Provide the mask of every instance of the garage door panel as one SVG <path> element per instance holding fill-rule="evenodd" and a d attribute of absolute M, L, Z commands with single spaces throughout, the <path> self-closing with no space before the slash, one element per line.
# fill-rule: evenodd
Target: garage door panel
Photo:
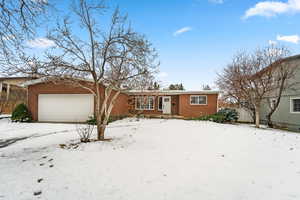
<path fill-rule="evenodd" d="M 93 116 L 94 106 L 94 100 L 93 95 L 85 94 L 40 94 L 38 98 L 38 120 L 41 121 L 65 122 L 82 122 L 87 120 L 89 116 Z"/>

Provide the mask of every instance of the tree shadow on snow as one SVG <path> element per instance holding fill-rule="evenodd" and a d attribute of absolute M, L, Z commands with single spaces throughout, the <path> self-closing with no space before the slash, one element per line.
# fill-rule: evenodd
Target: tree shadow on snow
<path fill-rule="evenodd" d="M 30 137 L 31 136 L 28 136 L 26 137 L 12 138 L 4 140 L 1 140 L 0 138 L 0 148 L 4 148 L 18 141 L 24 140 Z"/>
<path fill-rule="evenodd" d="M 67 133 L 72 131 L 74 130 L 61 130 L 63 131 L 58 131 L 52 132 L 41 134 L 37 134 L 37 133 L 27 136 L 15 138 L 4 139 L 0 139 L 0 149 L 3 148 L 4 148 L 15 143 L 19 141 L 25 140 L 31 138 L 36 138 L 52 135 L 62 133 Z"/>

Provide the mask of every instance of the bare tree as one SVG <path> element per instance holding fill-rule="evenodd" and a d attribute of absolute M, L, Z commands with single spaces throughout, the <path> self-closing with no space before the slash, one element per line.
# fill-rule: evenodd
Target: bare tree
<path fill-rule="evenodd" d="M 49 5 L 47 0 L 1 0 L 0 3 L 0 68 L 2 72 L 6 70 L 7 65 L 15 65 L 22 61 L 19 57 L 23 57 L 25 53 L 24 48 L 24 43 L 25 39 L 29 39 L 33 37 L 35 33 L 35 29 L 38 24 L 38 22 L 41 18 L 40 15 L 44 14 Z"/>
<path fill-rule="evenodd" d="M 168 88 L 170 90 L 185 90 L 183 84 L 181 83 L 179 84 L 170 84 Z"/>
<path fill-rule="evenodd" d="M 219 88 L 222 92 L 222 96 L 224 100 L 234 104 L 238 104 L 239 105 L 250 113 L 252 117 L 255 117 L 255 113 L 255 109 L 252 101 L 248 101 L 248 91 L 246 86 L 242 85 L 241 85 L 245 78 L 245 73 L 240 70 L 241 67 L 246 64 L 247 59 L 249 59 L 249 55 L 244 52 L 241 52 L 234 56 L 231 63 L 226 66 L 223 70 L 221 74 L 218 74 L 218 78 L 216 82 Z"/>
<path fill-rule="evenodd" d="M 277 109 L 281 101 L 281 98 L 284 92 L 288 89 L 293 89 L 294 87 L 295 86 L 299 84 L 299 81 L 289 81 L 295 77 L 295 72 L 298 66 L 287 58 L 283 58 L 281 54 L 283 52 L 278 52 L 275 54 L 280 54 L 280 55 L 275 56 L 278 57 L 277 61 L 275 62 L 263 71 L 262 72 L 262 73 L 266 73 L 264 72 L 270 70 L 274 73 L 272 73 L 273 78 L 272 85 L 273 89 L 270 93 L 266 98 L 267 103 L 268 107 L 268 112 L 266 116 L 267 124 L 269 127 L 273 127 L 272 118 L 272 116 Z"/>
<path fill-rule="evenodd" d="M 159 90 L 160 88 L 160 84 L 156 81 L 153 82 L 149 84 L 151 85 L 148 87 L 148 90 Z"/>
<path fill-rule="evenodd" d="M 123 90 L 138 86 L 141 81 L 147 82 L 151 82 L 153 77 L 152 75 L 157 69 L 156 61 L 157 55 L 148 40 L 142 35 L 132 30 L 131 26 L 127 22 L 127 17 L 120 15 L 119 9 L 115 10 L 111 18 L 110 24 L 102 28 L 99 22 L 106 8 L 102 2 L 95 3 L 85 0 L 79 0 L 73 3 L 72 12 L 73 16 L 72 20 L 76 21 L 81 29 L 80 33 L 74 31 L 72 28 L 74 24 L 70 23 L 69 17 L 65 17 L 62 22 L 58 22 L 56 28 L 49 32 L 48 38 L 55 43 L 55 47 L 48 51 L 46 57 L 42 62 L 35 58 L 28 58 L 26 65 L 14 69 L 23 73 L 33 72 L 37 74 L 41 77 L 48 77 L 54 80 L 62 80 L 75 86 L 81 87 L 87 90 L 95 96 L 95 115 L 97 127 L 98 140 L 104 140 L 104 133 L 112 110 L 119 95 Z M 89 79 L 91 81 L 83 81 Z"/>
<path fill-rule="evenodd" d="M 202 87 L 203 90 L 212 90 L 212 88 L 207 84 L 203 84 Z"/>
<path fill-rule="evenodd" d="M 274 46 L 269 46 L 262 49 L 257 49 L 252 53 L 242 52 L 237 54 L 233 59 L 232 63 L 227 66 L 219 76 L 217 82 L 218 85 L 221 90 L 224 91 L 224 96 L 233 101 L 237 103 L 248 110 L 255 117 L 255 121 L 256 127 L 259 127 L 260 120 L 260 116 L 259 112 L 261 107 L 262 102 L 270 93 L 276 89 L 276 85 L 274 81 L 275 74 L 274 72 L 275 68 L 273 66 L 290 53 L 288 49 L 284 47 Z"/>

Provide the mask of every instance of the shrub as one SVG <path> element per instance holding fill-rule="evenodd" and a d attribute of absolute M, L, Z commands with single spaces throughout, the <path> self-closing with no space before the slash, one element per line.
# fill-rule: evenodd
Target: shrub
<path fill-rule="evenodd" d="M 212 115 L 209 117 L 209 121 L 217 122 L 218 123 L 222 123 L 226 122 L 226 120 L 225 116 L 224 116 L 221 114 L 214 114 L 216 115 Z"/>
<path fill-rule="evenodd" d="M 94 128 L 95 127 L 91 124 L 87 124 L 83 125 L 77 125 L 76 130 L 80 138 L 80 141 L 84 143 L 90 142 L 90 139 L 92 135 Z"/>
<path fill-rule="evenodd" d="M 88 120 L 87 119 L 86 123 L 92 125 L 96 125 L 96 118 L 94 116 L 90 116 Z"/>
<path fill-rule="evenodd" d="M 30 113 L 27 107 L 24 103 L 17 105 L 15 109 L 13 110 L 11 120 L 14 122 L 28 122 L 32 121 L 32 118 Z"/>
<path fill-rule="evenodd" d="M 237 121 L 238 117 L 238 115 L 237 111 L 233 109 L 226 108 L 221 110 L 215 114 L 206 116 L 204 116 L 197 118 L 193 118 L 193 120 L 211 121 L 218 123 L 234 122 Z"/>
<path fill-rule="evenodd" d="M 223 115 L 216 113 L 216 114 L 205 116 L 204 116 L 197 118 L 192 119 L 195 120 L 208 121 L 212 121 L 218 123 L 224 123 L 225 121 L 225 117 Z"/>
<path fill-rule="evenodd" d="M 225 122 L 234 122 L 238 120 L 238 113 L 235 109 L 226 108 L 222 109 L 217 113 L 224 116 L 225 118 Z"/>
<path fill-rule="evenodd" d="M 123 119 L 127 117 L 126 115 L 122 115 L 118 116 L 110 116 L 108 122 L 108 124 L 115 121 Z M 90 116 L 88 120 L 87 119 L 86 123 L 92 125 L 96 125 L 96 118 L 94 116 Z"/>

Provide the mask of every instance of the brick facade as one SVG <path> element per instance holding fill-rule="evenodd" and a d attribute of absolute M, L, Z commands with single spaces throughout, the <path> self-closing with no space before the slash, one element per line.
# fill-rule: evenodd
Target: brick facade
<path fill-rule="evenodd" d="M 162 95 L 154 95 L 148 94 L 155 97 L 154 106 L 154 110 L 149 110 L 139 111 L 135 109 L 135 97 L 139 95 L 129 95 L 122 92 L 118 97 L 112 111 L 111 115 L 114 116 L 126 115 L 131 114 L 161 115 L 164 113 L 158 109 L 158 102 L 159 96 L 171 96 L 171 115 L 179 115 L 188 118 L 193 117 L 197 117 L 217 113 L 218 94 L 204 94 L 202 93 L 198 95 L 207 95 L 207 105 L 190 105 L 190 98 L 191 94 Z M 56 84 L 49 82 L 45 83 L 41 83 L 30 85 L 28 87 L 28 106 L 33 116 L 33 120 L 38 121 L 38 95 L 41 94 L 90 94 L 89 90 L 79 87 L 63 84 Z M 104 89 L 103 85 L 100 89 L 100 93 L 104 94 Z M 193 93 L 194 96 L 198 94 Z"/>
<path fill-rule="evenodd" d="M 191 105 L 190 102 L 190 94 L 180 94 L 178 95 L 172 95 L 171 98 L 171 114 L 174 115 L 178 115 L 189 118 L 190 117 L 198 117 L 213 114 L 217 112 L 218 104 L 217 106 L 218 98 L 218 94 L 200 94 L 198 95 L 203 95 L 207 96 L 207 105 Z M 148 115 L 154 114 L 156 115 L 160 115 L 164 113 L 158 109 L 158 100 L 159 96 L 155 96 L 154 110 L 147 110 L 139 111 L 135 110 L 135 97 L 139 95 L 131 95 L 129 98 L 129 113 L 134 114 L 140 113 Z M 197 95 L 198 94 L 193 94 L 193 95 Z"/>
<path fill-rule="evenodd" d="M 70 85 L 62 84 L 56 84 L 48 82 L 49 83 L 42 83 L 31 85 L 28 86 L 28 107 L 32 115 L 34 121 L 38 121 L 38 95 L 41 94 L 90 94 L 90 91 L 86 89 L 79 87 L 75 87 Z M 116 101 L 116 102 L 111 114 L 112 116 L 127 115 L 128 115 L 128 95 L 121 93 Z M 104 94 L 104 87 L 100 87 L 100 90 L 101 94 Z"/>
<path fill-rule="evenodd" d="M 218 94 L 207 94 L 207 105 L 191 105 L 190 102 L 190 96 L 192 95 L 184 94 L 179 96 L 179 100 L 180 104 L 179 109 L 179 115 L 186 117 L 198 117 L 213 114 L 217 112 L 218 106 L 217 107 L 218 101 Z M 202 94 L 200 95 L 204 95 L 206 94 Z"/>

